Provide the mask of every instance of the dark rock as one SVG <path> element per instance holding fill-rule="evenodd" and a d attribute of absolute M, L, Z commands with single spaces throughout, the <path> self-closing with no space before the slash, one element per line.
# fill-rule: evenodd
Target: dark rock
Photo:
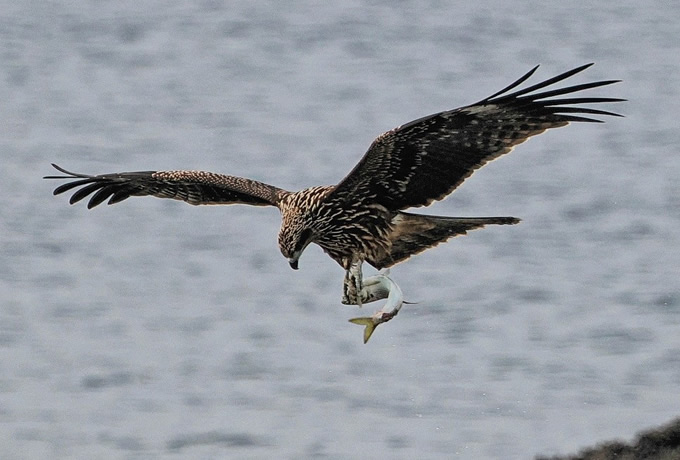
<path fill-rule="evenodd" d="M 587 448 L 575 455 L 557 456 L 549 457 L 537 456 L 535 460 L 676 460 L 680 459 L 680 417 L 661 427 L 641 432 L 633 442 L 628 444 L 618 441 L 606 442 L 592 448 Z"/>

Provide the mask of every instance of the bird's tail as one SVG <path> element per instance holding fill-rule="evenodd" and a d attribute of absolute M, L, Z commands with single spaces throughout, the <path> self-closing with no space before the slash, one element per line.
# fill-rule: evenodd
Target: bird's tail
<path fill-rule="evenodd" d="M 390 238 L 392 245 L 389 253 L 383 254 L 377 259 L 367 261 L 377 268 L 389 267 L 397 263 L 447 240 L 452 237 L 465 234 L 469 231 L 489 225 L 510 225 L 519 223 L 520 219 L 513 217 L 453 217 L 420 215 L 401 212 L 392 220 L 393 228 Z"/>

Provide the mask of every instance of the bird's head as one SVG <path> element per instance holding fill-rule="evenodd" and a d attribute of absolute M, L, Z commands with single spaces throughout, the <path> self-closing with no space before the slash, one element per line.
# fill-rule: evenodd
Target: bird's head
<path fill-rule="evenodd" d="M 298 261 L 305 248 L 314 241 L 319 229 L 319 207 L 325 197 L 333 187 L 325 186 L 318 186 L 305 189 L 298 192 L 288 194 L 278 204 L 282 214 L 282 221 L 278 239 L 280 249 L 283 256 L 287 258 L 291 268 L 298 270 Z"/>
<path fill-rule="evenodd" d="M 307 227 L 299 226 L 294 227 L 282 225 L 279 235 L 279 245 L 282 255 L 287 258 L 291 268 L 298 270 L 298 261 L 303 251 L 312 240 L 313 233 L 311 229 Z"/>

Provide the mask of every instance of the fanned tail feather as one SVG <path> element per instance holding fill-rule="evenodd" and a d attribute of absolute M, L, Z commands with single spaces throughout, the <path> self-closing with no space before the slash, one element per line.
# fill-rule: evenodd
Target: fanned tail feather
<path fill-rule="evenodd" d="M 457 217 L 421 215 L 401 212 L 392 221 L 394 228 L 390 236 L 391 242 L 390 253 L 384 252 L 377 258 L 367 260 L 370 264 L 379 269 L 391 266 L 412 256 L 437 245 L 455 236 L 463 235 L 472 230 L 482 228 L 487 225 L 511 225 L 519 223 L 520 219 L 513 217 Z"/>

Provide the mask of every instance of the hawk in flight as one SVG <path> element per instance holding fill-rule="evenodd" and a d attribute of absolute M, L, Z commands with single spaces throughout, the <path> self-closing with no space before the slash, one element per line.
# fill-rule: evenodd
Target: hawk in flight
<path fill-rule="evenodd" d="M 450 217 L 423 215 L 405 212 L 408 208 L 426 206 L 447 196 L 477 169 L 535 135 L 574 122 L 602 122 L 592 116 L 621 116 L 615 113 L 581 105 L 624 101 L 619 98 L 572 96 L 582 91 L 612 84 L 619 80 L 596 81 L 557 88 L 551 86 L 581 72 L 593 64 L 587 64 L 533 85 L 516 89 L 534 74 L 538 66 L 502 90 L 474 104 L 434 114 L 412 121 L 378 136 L 352 171 L 336 185 L 312 187 L 292 192 L 251 179 L 209 172 L 184 170 L 127 172 L 93 175 L 74 173 L 53 164 L 63 174 L 45 178 L 71 180 L 53 190 L 56 195 L 75 189 L 70 199 L 71 205 L 89 196 L 87 207 L 91 208 L 105 201 L 112 205 L 133 196 L 151 196 L 181 200 L 193 205 L 210 205 L 245 204 L 259 206 L 275 206 L 280 210 L 282 218 L 278 241 L 281 252 L 293 269 L 297 269 L 300 256 L 310 243 L 315 243 L 346 270 L 342 303 L 359 305 L 388 296 L 397 286 L 383 274 L 363 281 L 361 269 L 364 260 L 377 269 L 387 268 L 450 238 L 492 224 L 517 224 L 519 219 L 512 217 Z M 390 303 L 396 309 L 373 316 L 375 325 L 392 318 L 402 303 L 400 298 Z"/>

